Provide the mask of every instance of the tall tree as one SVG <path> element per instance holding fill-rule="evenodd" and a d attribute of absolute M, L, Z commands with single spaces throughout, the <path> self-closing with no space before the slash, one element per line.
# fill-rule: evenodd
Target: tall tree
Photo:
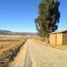
<path fill-rule="evenodd" d="M 57 0 L 42 0 L 42 1 L 39 5 L 39 13 L 38 11 L 39 15 L 35 20 L 36 28 L 40 36 L 44 38 L 46 37 L 49 38 L 49 35 L 50 33 L 55 31 L 56 30 L 57 30 L 60 16 L 59 7 L 60 2 Z"/>

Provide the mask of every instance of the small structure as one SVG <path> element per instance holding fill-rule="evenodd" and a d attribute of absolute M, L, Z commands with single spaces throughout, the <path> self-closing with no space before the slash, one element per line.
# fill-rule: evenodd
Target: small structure
<path fill-rule="evenodd" d="M 49 41 L 50 39 L 50 44 L 57 45 L 67 44 L 67 30 L 63 30 L 65 31 L 55 32 L 54 32 L 50 34 L 50 38 Z"/>

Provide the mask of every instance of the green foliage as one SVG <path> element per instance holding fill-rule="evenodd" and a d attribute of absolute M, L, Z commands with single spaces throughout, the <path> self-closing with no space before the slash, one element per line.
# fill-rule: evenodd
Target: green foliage
<path fill-rule="evenodd" d="M 53 32 L 54 31 L 58 28 L 58 25 L 57 25 L 59 22 L 60 14 L 59 10 L 59 6 L 60 2 L 57 0 L 42 0 L 42 3 L 39 4 L 39 13 L 38 11 L 39 15 L 35 20 L 36 28 L 37 29 L 40 36 L 44 37 L 48 37 L 49 33 Z"/>

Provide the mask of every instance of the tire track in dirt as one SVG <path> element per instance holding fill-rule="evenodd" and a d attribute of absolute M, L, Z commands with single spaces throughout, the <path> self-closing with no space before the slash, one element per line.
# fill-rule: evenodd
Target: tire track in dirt
<path fill-rule="evenodd" d="M 25 60 L 23 66 L 24 67 L 32 67 L 32 63 L 29 53 L 28 48 L 27 48 Z"/>

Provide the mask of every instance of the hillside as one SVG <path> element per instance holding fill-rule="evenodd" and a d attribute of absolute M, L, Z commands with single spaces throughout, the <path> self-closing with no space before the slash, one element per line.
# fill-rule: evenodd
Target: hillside
<path fill-rule="evenodd" d="M 0 34 L 5 35 L 36 35 L 36 33 L 30 32 L 14 32 L 6 30 L 0 30 Z"/>
<path fill-rule="evenodd" d="M 6 30 L 0 30 L 0 34 L 12 34 L 13 32 Z"/>

